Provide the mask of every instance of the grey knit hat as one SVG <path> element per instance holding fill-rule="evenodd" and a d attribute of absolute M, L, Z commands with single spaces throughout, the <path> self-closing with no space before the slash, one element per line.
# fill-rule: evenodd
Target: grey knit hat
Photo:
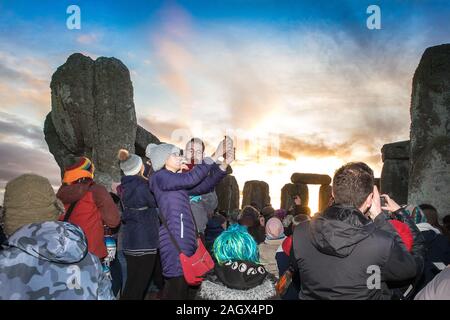
<path fill-rule="evenodd" d="M 130 154 L 127 150 L 123 149 L 120 149 L 118 157 L 120 161 L 120 167 L 123 172 L 126 176 L 130 176 L 135 175 L 139 173 L 141 169 L 143 164 L 142 159 L 138 156 L 134 154 Z"/>
<path fill-rule="evenodd" d="M 171 154 L 180 152 L 179 148 L 171 144 L 164 143 L 159 145 L 155 144 L 149 144 L 146 149 L 146 155 L 150 160 L 154 171 L 157 171 L 163 168 L 167 159 L 168 159 Z"/>

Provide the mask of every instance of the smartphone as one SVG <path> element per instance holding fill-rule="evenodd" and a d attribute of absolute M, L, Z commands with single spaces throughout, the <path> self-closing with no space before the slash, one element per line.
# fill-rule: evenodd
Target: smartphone
<path fill-rule="evenodd" d="M 380 201 L 381 207 L 385 207 L 387 204 L 385 197 L 381 196 L 380 197 Z"/>

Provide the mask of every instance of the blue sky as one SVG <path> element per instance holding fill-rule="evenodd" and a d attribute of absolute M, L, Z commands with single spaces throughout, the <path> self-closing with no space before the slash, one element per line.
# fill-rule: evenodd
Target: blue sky
<path fill-rule="evenodd" d="M 368 162 L 379 175 L 381 168 L 380 148 L 384 143 L 409 139 L 409 108 L 412 76 L 423 52 L 427 47 L 450 42 L 450 6 L 448 1 L 249 1 L 245 0 L 213 1 L 10 1 L 0 0 L 0 160 L 12 166 L 0 172 L 0 188 L 15 175 L 31 170 L 49 177 L 55 186 L 59 183 L 58 171 L 40 132 L 45 116 L 51 109 L 49 82 L 52 74 L 75 51 L 92 57 L 111 56 L 121 59 L 130 70 L 133 83 L 138 122 L 165 141 L 172 141 L 171 133 L 178 128 L 185 128 L 204 137 L 210 150 L 224 131 L 229 129 L 250 140 L 262 145 L 265 135 L 279 137 L 283 147 L 276 161 L 255 159 L 256 150 L 242 150 L 235 172 L 241 187 L 246 180 L 257 179 L 264 173 L 273 187 L 272 198 L 279 199 L 278 191 L 294 171 L 309 171 L 332 174 L 334 169 L 345 161 L 360 160 Z M 381 30 L 370 30 L 366 27 L 367 7 L 373 3 L 381 7 Z M 77 4 L 81 10 L 81 30 L 66 29 L 67 6 Z M 17 156 L 25 152 L 36 162 L 16 161 Z"/>

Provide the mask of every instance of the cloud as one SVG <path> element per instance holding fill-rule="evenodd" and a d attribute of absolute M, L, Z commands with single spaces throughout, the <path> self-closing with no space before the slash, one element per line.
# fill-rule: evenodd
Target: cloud
<path fill-rule="evenodd" d="M 0 141 L 0 162 L 2 165 L 0 168 L 0 191 L 4 188 L 7 182 L 22 174 L 29 173 L 34 173 L 48 178 L 52 185 L 57 186 L 61 183 L 60 171 L 52 155 L 47 151 L 30 147 L 25 147 L 19 144 Z"/>
<path fill-rule="evenodd" d="M 100 35 L 95 33 L 87 33 L 89 34 L 85 34 L 79 35 L 76 39 L 76 40 L 79 44 L 86 45 L 90 45 L 98 42 L 100 37 Z"/>
<path fill-rule="evenodd" d="M 26 121 L 22 120 L 17 116 L 7 113 L 0 111 L 0 141 L 15 141 L 19 144 L 23 144 L 36 147 L 42 150 L 48 150 L 44 139 L 44 135 L 42 127 L 33 124 Z"/>
<path fill-rule="evenodd" d="M 42 116 L 49 112 L 51 103 L 51 98 L 49 84 L 51 75 L 50 71 L 51 69 L 45 60 L 29 57 L 14 57 L 12 54 L 0 51 L 0 94 L 1 100 L 0 109 L 5 110 L 21 109 L 30 111 L 29 114 L 33 114 L 38 116 Z"/>
<path fill-rule="evenodd" d="M 173 138 L 175 138 L 177 131 L 183 130 L 190 136 L 190 130 L 186 124 L 168 120 L 166 121 L 160 120 L 156 118 L 138 118 L 138 124 L 142 126 L 142 127 L 156 136 L 162 141 L 167 142 L 172 142 Z"/>

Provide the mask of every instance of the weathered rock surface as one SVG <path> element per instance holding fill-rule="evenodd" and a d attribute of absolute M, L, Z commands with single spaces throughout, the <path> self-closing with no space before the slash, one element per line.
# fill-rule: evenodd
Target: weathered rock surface
<path fill-rule="evenodd" d="M 384 162 L 381 174 L 380 188 L 381 194 L 388 194 L 392 198 L 399 204 L 407 204 L 408 195 L 409 161 L 405 160 L 386 159 Z"/>
<path fill-rule="evenodd" d="M 418 204 L 426 202 L 436 207 L 441 218 L 450 213 L 450 202 L 447 197 L 450 192 L 450 145 L 449 141 L 450 137 L 450 44 L 444 44 L 426 49 L 415 72 L 413 80 L 410 114 L 411 118 L 410 139 L 411 143 L 410 170 L 408 197 L 409 202 Z"/>
<path fill-rule="evenodd" d="M 242 208 L 254 202 L 259 210 L 260 212 L 266 204 L 270 204 L 269 186 L 266 182 L 262 181 L 254 180 L 246 181 L 244 185 L 243 193 Z"/>
<path fill-rule="evenodd" d="M 332 194 L 332 187 L 329 185 L 321 185 L 321 186 L 319 190 L 319 212 L 321 212 L 328 207 Z"/>
<path fill-rule="evenodd" d="M 327 175 L 318 174 L 304 173 L 294 173 L 291 177 L 291 179 L 292 183 L 297 184 L 295 183 L 302 184 L 312 184 L 327 185 L 331 184 L 331 177 Z"/>
<path fill-rule="evenodd" d="M 287 210 L 289 210 L 290 207 L 294 205 L 293 196 L 299 194 L 302 200 L 302 205 L 304 206 L 308 206 L 309 202 L 309 193 L 308 186 L 304 184 L 298 184 L 288 183 L 290 184 L 285 184 L 281 190 L 281 208 Z"/>
<path fill-rule="evenodd" d="M 218 205 L 217 209 L 220 211 L 230 212 L 234 210 L 239 209 L 239 187 L 237 181 L 235 177 L 231 175 L 228 175 L 216 186 L 215 190 L 218 198 Z"/>
<path fill-rule="evenodd" d="M 410 141 L 408 140 L 406 141 L 402 141 L 383 145 L 382 150 L 381 148 L 382 155 L 382 159 L 383 163 L 386 159 L 397 160 L 409 160 L 410 156 Z"/>
<path fill-rule="evenodd" d="M 84 155 L 92 159 L 96 168 L 95 180 L 109 188 L 113 181 L 120 181 L 120 171 L 117 159 L 117 152 L 121 147 L 135 153 L 135 144 L 139 155 L 145 155 L 145 148 L 148 143 L 159 143 L 158 139 L 141 127 L 137 127 L 135 109 L 133 99 L 133 87 L 127 67 L 119 59 L 100 57 L 94 61 L 89 57 L 77 53 L 70 56 L 65 63 L 56 70 L 52 77 L 51 85 L 52 111 L 48 114 L 44 126 L 45 138 L 50 151 L 63 172 L 65 161 L 72 156 L 79 156 Z"/>

